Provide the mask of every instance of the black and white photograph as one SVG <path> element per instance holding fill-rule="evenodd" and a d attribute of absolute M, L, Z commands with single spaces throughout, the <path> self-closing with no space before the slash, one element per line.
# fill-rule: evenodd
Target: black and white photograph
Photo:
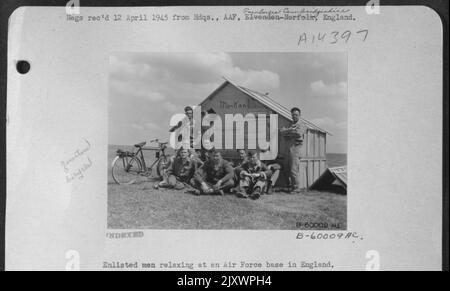
<path fill-rule="evenodd" d="M 411 271 L 448 269 L 448 121 L 448 85 L 448 62 L 441 11 L 422 5 L 391 5 L 378 1 L 351 3 L 298 3 L 261 6 L 233 2 L 223 6 L 173 5 L 166 3 L 110 3 L 106 6 L 72 0 L 60 6 L 16 6 L 1 17 L 7 26 L 5 123 L 6 135 L 5 270 L 127 271 L 170 271 L 171 279 L 155 276 L 168 287 L 277 287 L 282 281 L 273 271 Z"/>
<path fill-rule="evenodd" d="M 108 152 L 108 227 L 114 229 L 309 229 L 346 230 L 347 219 L 347 53 L 117 53 L 110 57 L 108 113 L 109 146 Z"/>

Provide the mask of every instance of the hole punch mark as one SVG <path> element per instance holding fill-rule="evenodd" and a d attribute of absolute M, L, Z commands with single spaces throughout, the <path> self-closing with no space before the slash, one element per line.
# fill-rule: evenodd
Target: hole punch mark
<path fill-rule="evenodd" d="M 29 72 L 30 68 L 31 67 L 29 62 L 24 60 L 20 60 L 16 63 L 16 67 L 17 71 L 21 74 L 25 74 Z"/>

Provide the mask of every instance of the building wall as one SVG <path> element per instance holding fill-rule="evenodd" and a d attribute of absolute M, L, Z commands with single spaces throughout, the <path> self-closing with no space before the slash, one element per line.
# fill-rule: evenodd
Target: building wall
<path fill-rule="evenodd" d="M 211 98 L 205 101 L 202 105 L 202 110 L 207 111 L 212 108 L 222 119 L 222 126 L 225 127 L 225 114 L 241 114 L 245 117 L 249 113 L 253 113 L 256 118 L 258 114 L 270 114 L 274 112 L 260 103 L 234 87 L 233 85 L 228 84 L 218 92 Z M 244 137 L 245 139 L 244 148 L 248 150 L 248 140 L 257 140 L 258 136 L 252 132 L 248 133 L 246 123 L 245 128 L 238 128 L 234 127 L 233 134 L 237 132 L 244 131 Z M 228 158 L 233 158 L 237 156 L 236 151 L 234 150 L 223 150 L 223 155 Z M 222 136 L 223 149 L 225 145 L 225 132 L 231 130 L 224 128 L 224 132 Z M 279 126 L 281 119 L 286 119 L 279 115 L 278 120 Z M 236 135 L 234 138 L 234 148 L 236 148 Z M 268 128 L 266 131 L 266 138 L 268 135 Z M 280 147 L 280 138 L 279 141 L 279 149 Z M 257 124 L 256 119 L 255 122 Z"/>
<path fill-rule="evenodd" d="M 272 110 L 239 90 L 229 83 L 210 98 L 204 101 L 201 109 L 207 111 L 212 108 L 222 119 L 222 126 L 225 126 L 225 114 L 241 114 L 245 117 L 246 113 L 252 113 L 256 116 L 258 114 L 275 114 Z M 303 148 L 302 153 L 303 158 L 301 162 L 306 170 L 305 176 L 306 183 L 305 187 L 309 187 L 326 169 L 326 134 L 319 131 L 308 129 Z M 286 164 L 289 152 L 283 137 L 279 134 L 278 139 L 278 156 L 277 161 L 285 166 Z M 283 116 L 278 115 L 278 128 L 289 127 L 292 123 Z M 223 156 L 227 159 L 233 159 L 237 157 L 236 150 L 222 150 Z M 245 139 L 245 148 L 248 148 L 247 140 L 252 139 L 257 140 L 257 136 L 252 133 L 249 135 L 245 128 L 244 137 Z M 284 167 L 286 172 L 281 175 L 283 178 L 279 179 L 278 185 L 282 186 L 287 184 L 288 170 Z M 222 137 L 223 149 L 225 144 L 225 127 Z M 244 130 L 243 128 L 234 128 L 233 133 Z M 234 139 L 234 148 L 236 148 L 236 136 Z M 266 135 L 268 135 L 268 128 Z"/>
<path fill-rule="evenodd" d="M 307 180 L 307 187 L 310 187 L 320 176 L 327 168 L 326 163 L 326 134 L 322 132 L 314 130 L 309 129 L 307 135 L 307 139 L 305 143 L 305 153 L 304 157 L 301 161 L 304 165 L 306 170 Z"/>

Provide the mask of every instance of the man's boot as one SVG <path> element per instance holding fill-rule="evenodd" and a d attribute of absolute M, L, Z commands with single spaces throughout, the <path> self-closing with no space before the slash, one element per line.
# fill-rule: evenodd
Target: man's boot
<path fill-rule="evenodd" d="M 251 199 L 256 200 L 260 198 L 261 194 L 261 188 L 259 187 L 255 187 L 255 188 L 252 193 L 250 197 Z"/>
<path fill-rule="evenodd" d="M 269 182 L 266 188 L 266 194 L 268 195 L 272 195 L 273 193 L 273 188 L 272 183 Z"/>

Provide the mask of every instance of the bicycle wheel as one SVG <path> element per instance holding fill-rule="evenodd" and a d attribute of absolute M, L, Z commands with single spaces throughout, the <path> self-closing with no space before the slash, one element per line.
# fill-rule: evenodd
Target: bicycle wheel
<path fill-rule="evenodd" d="M 122 185 L 124 184 L 127 185 L 134 183 L 137 179 L 142 171 L 142 166 L 140 160 L 135 157 L 126 157 L 117 156 L 112 163 L 112 175 L 115 182 Z"/>
<path fill-rule="evenodd" d="M 157 174 L 160 178 L 163 177 L 163 176 L 170 165 L 170 159 L 166 156 L 162 156 L 158 162 L 157 167 Z"/>

